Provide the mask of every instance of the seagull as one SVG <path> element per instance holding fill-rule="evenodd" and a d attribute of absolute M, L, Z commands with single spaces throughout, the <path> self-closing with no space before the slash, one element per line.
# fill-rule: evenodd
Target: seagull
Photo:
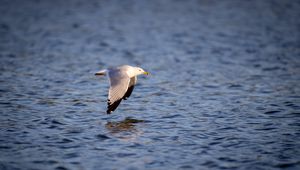
<path fill-rule="evenodd" d="M 115 110 L 123 99 L 126 100 L 131 94 L 137 81 L 137 76 L 142 74 L 149 75 L 149 73 L 145 71 L 141 68 L 139 67 L 135 67 L 127 65 L 124 65 L 116 67 L 102 70 L 101 70 L 95 73 L 96 76 L 103 76 L 108 75 L 109 80 L 110 82 L 110 86 L 108 94 L 107 105 L 107 109 L 106 113 L 109 114 Z"/>

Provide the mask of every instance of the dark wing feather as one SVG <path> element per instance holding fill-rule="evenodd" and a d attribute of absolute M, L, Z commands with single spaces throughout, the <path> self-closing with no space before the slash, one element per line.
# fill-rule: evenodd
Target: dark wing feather
<path fill-rule="evenodd" d="M 128 89 L 123 97 L 124 100 L 127 100 L 128 96 L 129 98 L 134 88 L 135 83 L 136 84 L 137 79 L 136 75 L 134 78 L 133 76 L 130 80 L 130 82 L 128 88 Z"/>
<path fill-rule="evenodd" d="M 107 113 L 108 114 L 109 114 L 116 109 L 122 100 L 121 98 L 120 100 L 118 100 L 113 103 L 110 103 L 108 100 Z"/>

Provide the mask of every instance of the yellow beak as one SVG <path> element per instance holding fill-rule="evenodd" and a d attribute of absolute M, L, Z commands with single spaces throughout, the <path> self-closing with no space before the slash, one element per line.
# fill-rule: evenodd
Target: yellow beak
<path fill-rule="evenodd" d="M 148 75 L 151 73 L 145 71 L 143 74 Z"/>

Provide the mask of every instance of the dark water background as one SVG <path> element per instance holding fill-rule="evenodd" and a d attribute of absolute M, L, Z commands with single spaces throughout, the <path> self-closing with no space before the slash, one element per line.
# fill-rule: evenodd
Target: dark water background
<path fill-rule="evenodd" d="M 279 169 L 300 169 L 300 161 L 300 7 L 299 1 L 293 0 L 218 1 L 214 0 L 162 0 L 86 1 L 0 0 L 0 55 L 1 59 L 0 78 L 0 107 L 0 170 L 23 169 L 76 169 L 80 170 L 99 169 Z M 122 64 L 138 65 L 153 74 L 148 77 L 140 77 L 137 85 L 130 99 L 126 101 L 111 115 L 105 115 L 108 83 L 106 78 L 97 78 L 91 73 L 107 67 Z"/>

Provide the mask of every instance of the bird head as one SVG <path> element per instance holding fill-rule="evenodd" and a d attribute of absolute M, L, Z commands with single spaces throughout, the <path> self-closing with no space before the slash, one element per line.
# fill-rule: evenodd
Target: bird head
<path fill-rule="evenodd" d="M 139 75 L 143 74 L 148 75 L 149 75 L 149 72 L 144 71 L 143 69 L 139 67 L 135 67 L 136 74 Z"/>

